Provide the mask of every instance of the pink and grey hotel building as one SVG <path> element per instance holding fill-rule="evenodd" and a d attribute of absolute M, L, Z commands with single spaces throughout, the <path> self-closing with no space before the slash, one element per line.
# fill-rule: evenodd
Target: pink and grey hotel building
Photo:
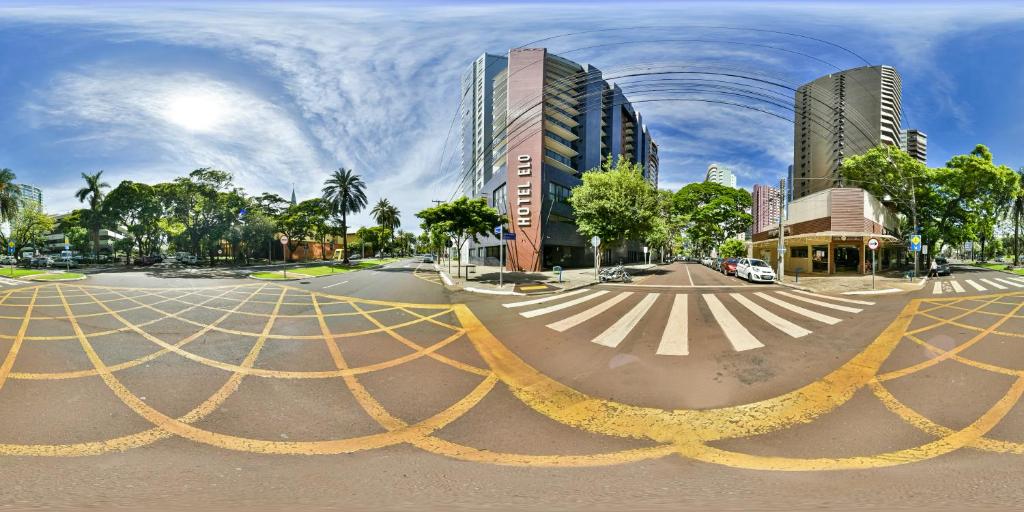
<path fill-rule="evenodd" d="M 555 266 L 571 267 L 592 265 L 594 253 L 589 241 L 578 233 L 568 198 L 572 189 L 581 184 L 582 173 L 600 166 L 603 159 L 624 157 L 640 164 L 645 178 L 656 188 L 658 180 L 658 150 L 641 117 L 617 86 L 606 81 L 599 69 L 554 55 L 543 48 L 511 49 L 507 55 L 483 54 L 472 63 L 462 77 L 461 148 L 461 184 L 464 194 L 471 198 L 483 197 L 508 218 L 506 230 L 515 233 L 515 240 L 506 240 L 506 267 L 511 270 L 537 271 Z M 468 243 L 464 260 L 476 264 L 498 265 L 500 241 L 494 236 Z M 641 241 L 629 241 L 614 252 L 604 251 L 601 260 L 607 263 L 640 261 L 644 258 Z"/>

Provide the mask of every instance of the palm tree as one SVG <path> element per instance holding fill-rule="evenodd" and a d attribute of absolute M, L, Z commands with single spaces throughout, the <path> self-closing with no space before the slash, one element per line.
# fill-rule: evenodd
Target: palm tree
<path fill-rule="evenodd" d="M 16 215 L 19 205 L 18 196 L 19 198 L 19 192 L 14 183 L 16 176 L 12 169 L 4 168 L 0 170 L 0 223 L 10 221 Z"/>
<path fill-rule="evenodd" d="M 371 213 L 378 225 L 388 230 L 389 235 L 389 244 L 393 239 L 393 233 L 396 228 L 400 227 L 400 210 L 389 202 L 386 198 L 381 198 L 371 211 Z"/>
<path fill-rule="evenodd" d="M 346 265 L 350 263 L 348 256 L 347 243 L 347 215 L 357 213 L 367 206 L 365 191 L 365 184 L 359 176 L 349 169 L 339 168 L 325 182 L 322 190 L 323 198 L 328 204 L 330 213 L 336 217 L 340 216 L 344 257 L 342 262 Z"/>
<path fill-rule="evenodd" d="M 93 240 L 93 252 L 95 256 L 99 251 L 99 227 L 101 223 L 101 217 L 102 201 L 104 197 L 103 189 L 110 188 L 109 184 L 101 181 L 101 177 L 104 171 L 101 170 L 93 174 L 80 173 L 86 185 L 75 193 L 75 197 L 81 202 L 88 202 L 89 210 L 89 219 L 90 233 Z"/>

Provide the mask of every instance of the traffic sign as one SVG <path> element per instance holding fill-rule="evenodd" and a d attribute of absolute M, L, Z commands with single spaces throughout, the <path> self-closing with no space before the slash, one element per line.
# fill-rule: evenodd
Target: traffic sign
<path fill-rule="evenodd" d="M 599 237 L 595 235 L 591 239 L 591 245 L 595 248 L 599 246 L 601 241 L 600 237 Z"/>
<path fill-rule="evenodd" d="M 879 242 L 876 238 L 873 238 L 869 239 L 868 244 L 869 249 L 874 250 L 876 250 L 879 246 Z"/>
<path fill-rule="evenodd" d="M 503 233 L 502 238 L 504 240 L 516 240 L 516 233 L 514 232 L 510 232 L 508 233 Z"/>
<path fill-rule="evenodd" d="M 280 238 L 280 242 L 283 246 L 284 245 L 288 244 L 289 240 L 289 239 L 287 236 L 283 235 Z"/>
<path fill-rule="evenodd" d="M 502 234 L 503 229 L 502 226 L 498 226 L 494 228 L 494 234 L 500 237 Z"/>
<path fill-rule="evenodd" d="M 922 240 L 920 235 L 915 234 L 911 238 L 911 251 L 921 251 L 921 246 Z"/>
<path fill-rule="evenodd" d="M 922 249 L 922 253 L 923 255 L 927 255 L 928 253 L 928 246 L 923 246 Z"/>
<path fill-rule="evenodd" d="M 9 241 L 8 246 L 8 247 L 13 249 L 15 246 L 15 242 L 13 241 Z"/>
<path fill-rule="evenodd" d="M 644 254 L 647 254 L 648 252 L 648 247 L 646 246 L 644 246 L 643 249 Z"/>
<path fill-rule="evenodd" d="M 64 245 L 64 249 L 65 251 L 70 250 L 70 245 L 66 243 Z"/>

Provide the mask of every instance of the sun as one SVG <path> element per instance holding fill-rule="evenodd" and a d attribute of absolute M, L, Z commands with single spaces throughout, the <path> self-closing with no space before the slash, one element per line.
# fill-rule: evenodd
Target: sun
<path fill-rule="evenodd" d="M 192 92 L 173 95 L 169 99 L 163 113 L 164 117 L 171 123 L 193 132 L 211 132 L 225 121 L 228 109 L 223 98 L 216 94 L 204 92 L 193 93 Z"/>

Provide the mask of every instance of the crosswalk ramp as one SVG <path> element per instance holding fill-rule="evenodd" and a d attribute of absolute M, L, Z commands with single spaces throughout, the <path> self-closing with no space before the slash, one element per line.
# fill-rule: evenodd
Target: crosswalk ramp
<path fill-rule="evenodd" d="M 963 279 L 935 280 L 931 287 L 931 294 L 935 295 L 952 294 L 970 292 L 995 292 L 1019 289 L 1024 288 L 1024 277 L 1006 276 L 1008 277 L 998 277 Z"/>
<path fill-rule="evenodd" d="M 595 344 L 611 348 L 620 347 L 625 341 L 641 337 L 655 336 L 656 354 L 666 356 L 686 356 L 691 353 L 691 341 L 713 338 L 737 352 L 759 349 L 776 339 L 800 339 L 812 334 L 815 329 L 840 323 L 874 305 L 873 301 L 831 296 L 796 290 L 781 291 L 770 289 L 753 292 L 695 293 L 641 292 L 580 289 L 556 295 L 506 303 L 502 305 L 525 318 L 535 318 L 545 321 L 545 327 L 558 332 L 578 332 Z"/>

